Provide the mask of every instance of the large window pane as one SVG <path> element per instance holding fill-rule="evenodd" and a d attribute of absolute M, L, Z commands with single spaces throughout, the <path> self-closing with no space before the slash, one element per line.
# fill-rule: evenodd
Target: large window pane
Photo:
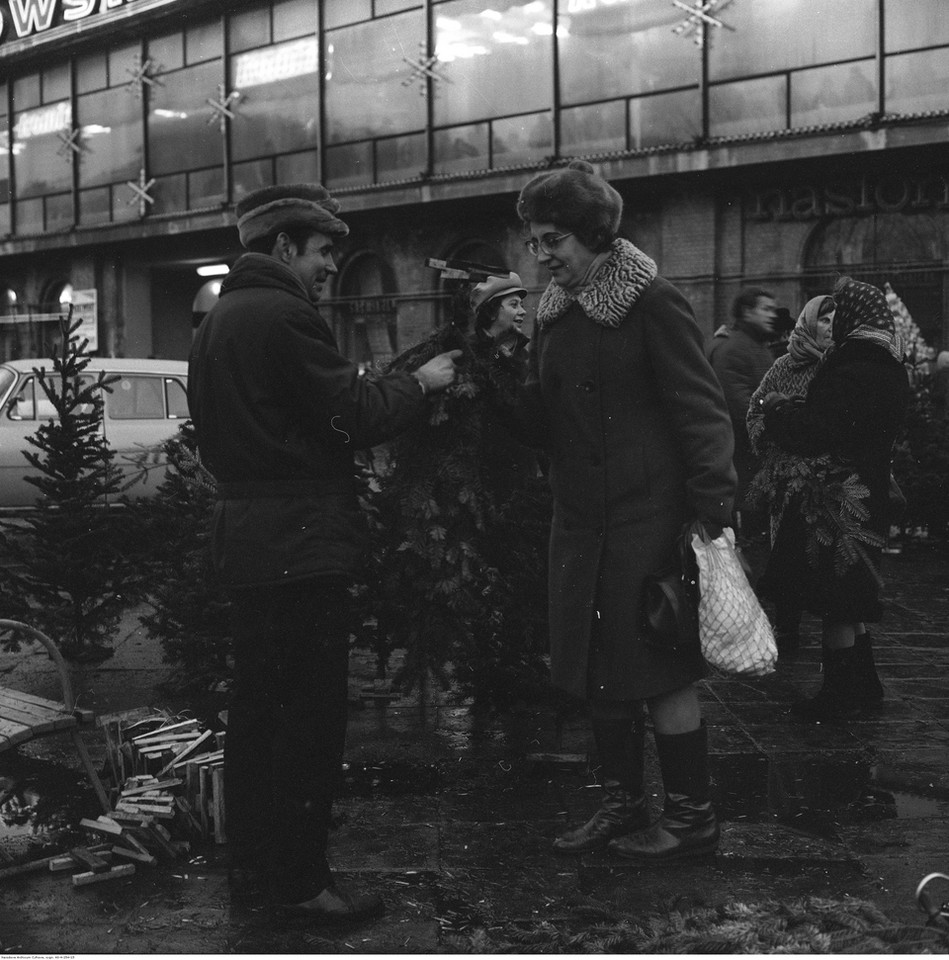
<path fill-rule="evenodd" d="M 453 0 L 435 7 L 437 71 L 448 79 L 435 82 L 435 124 L 448 125 L 550 108 L 552 97 L 552 0 L 497 0 L 486 10 L 484 0 Z"/>
<path fill-rule="evenodd" d="M 328 118 L 327 141 L 334 142 L 416 131 L 425 127 L 425 98 L 419 95 L 418 82 L 403 83 L 411 74 L 411 67 L 403 60 L 418 58 L 419 38 L 424 36 L 424 20 L 420 10 L 333 31 L 326 34 L 326 114 Z"/>
<path fill-rule="evenodd" d="M 161 214 L 180 212 L 187 209 L 187 179 L 185 174 L 179 174 L 174 176 L 158 178 L 149 192 L 155 201 L 151 209 L 154 213 Z"/>
<path fill-rule="evenodd" d="M 238 160 L 295 150 L 318 144 L 319 104 L 318 42 L 314 36 L 240 54 L 232 58 L 231 74 L 233 86 L 241 94 L 232 128 L 232 147 L 234 159 Z"/>
<path fill-rule="evenodd" d="M 277 42 L 316 33 L 318 26 L 318 7 L 317 0 L 275 0 L 273 11 L 273 19 L 274 41 Z"/>
<path fill-rule="evenodd" d="M 225 200 L 225 188 L 223 167 L 218 166 L 207 170 L 197 171 L 189 174 L 188 183 L 188 205 L 190 209 L 198 209 L 222 205 Z"/>
<path fill-rule="evenodd" d="M 388 179 L 404 179 L 418 176 L 426 167 L 426 138 L 424 134 L 418 134 L 377 141 L 376 145 L 377 179 L 381 181 Z"/>
<path fill-rule="evenodd" d="M 76 76 L 77 92 L 80 94 L 107 87 L 108 82 L 107 59 L 105 52 L 101 51 L 78 58 L 76 62 Z"/>
<path fill-rule="evenodd" d="M 490 132 L 488 123 L 473 125 L 436 131 L 433 138 L 434 160 L 435 173 L 450 173 L 486 169 L 490 166 L 489 142 Z"/>
<path fill-rule="evenodd" d="M 7 203 L 10 199 L 10 142 L 8 118 L 4 115 L 0 120 L 0 202 Z M 4 96 L 7 90 L 3 88 Z"/>
<path fill-rule="evenodd" d="M 264 45 L 270 42 L 270 9 L 268 5 L 262 5 L 253 10 L 230 13 L 228 23 L 229 50 L 233 53 Z"/>
<path fill-rule="evenodd" d="M 80 183 L 83 187 L 136 178 L 143 164 L 143 134 L 141 102 L 121 88 L 84 95 L 78 99 L 78 118 L 81 132 L 82 152 L 79 157 L 80 169 Z"/>
<path fill-rule="evenodd" d="M 884 7 L 885 15 L 885 47 L 887 52 L 892 52 L 949 43 L 949 21 L 945 0 L 887 0 Z"/>
<path fill-rule="evenodd" d="M 366 142 L 328 148 L 326 152 L 326 180 L 328 185 L 338 188 L 371 184 L 373 179 L 372 160 L 372 142 Z"/>
<path fill-rule="evenodd" d="M 45 229 L 50 232 L 59 231 L 72 227 L 75 221 L 72 194 L 61 194 L 54 196 L 46 197 L 46 216 Z"/>
<path fill-rule="evenodd" d="M 81 225 L 90 225 L 109 222 L 111 214 L 111 192 L 108 186 L 89 190 L 80 191 L 79 198 L 79 219 Z"/>
<path fill-rule="evenodd" d="M 256 190 L 273 184 L 272 160 L 268 159 L 235 164 L 232 168 L 232 183 L 234 199 L 238 200 L 245 195 Z M 294 180 L 285 180 L 284 182 L 298 182 Z"/>
<path fill-rule="evenodd" d="M 875 76 L 875 60 L 842 65 L 830 66 L 791 74 L 791 127 L 797 127 L 848 121 L 864 116 L 876 109 L 877 94 Z"/>
<path fill-rule="evenodd" d="M 44 231 L 43 204 L 43 198 L 16 201 L 16 233 L 20 235 L 39 234 Z"/>
<path fill-rule="evenodd" d="M 218 59 L 222 56 L 223 48 L 223 39 L 221 23 L 217 21 L 207 23 L 188 28 L 185 32 L 185 42 L 186 64 L 192 65 L 209 60 Z"/>
<path fill-rule="evenodd" d="M 553 137 L 552 120 L 550 112 L 528 116 L 495 120 L 492 125 L 492 139 L 493 167 L 521 165 L 553 154 Z"/>
<path fill-rule="evenodd" d="M 142 61 L 142 51 L 141 44 L 137 42 L 121 47 L 111 48 L 108 53 L 109 85 L 113 87 L 126 86 L 132 81 Z"/>
<path fill-rule="evenodd" d="M 676 143 L 682 143 L 694 140 L 701 132 L 701 100 L 698 90 L 687 90 L 633 99 L 629 104 L 630 148 L 640 149 Z"/>
<path fill-rule="evenodd" d="M 40 92 L 40 74 L 30 74 L 15 78 L 13 82 L 13 100 L 16 109 L 22 111 L 40 105 L 41 101 Z"/>
<path fill-rule="evenodd" d="M 670 4 L 623 4 L 612 6 L 568 2 L 561 5 L 558 23 L 558 40 L 561 98 L 564 103 L 578 103 L 695 84 L 699 79 L 701 62 L 700 53 L 694 44 L 672 33 L 672 27 L 683 14 Z"/>
<path fill-rule="evenodd" d="M 887 57 L 886 62 L 886 95 L 885 108 L 887 112 L 908 113 L 949 110 L 949 49 L 936 50 Z"/>
<path fill-rule="evenodd" d="M 160 174 L 209 166 L 222 161 L 223 153 L 222 139 L 218 123 L 208 123 L 212 115 L 206 98 L 218 96 L 218 85 L 221 81 L 221 64 L 217 60 L 208 63 L 160 76 L 161 84 L 151 87 L 148 136 L 151 173 Z"/>
<path fill-rule="evenodd" d="M 148 39 L 148 56 L 151 61 L 151 72 L 165 73 L 179 69 L 184 66 L 184 37 L 181 30 L 166 36 Z"/>
<path fill-rule="evenodd" d="M 316 150 L 309 150 L 300 153 L 292 154 L 285 154 L 276 158 L 277 182 L 282 183 L 309 182 L 319 180 L 318 155 Z"/>
<path fill-rule="evenodd" d="M 722 9 L 718 17 L 734 29 L 711 28 L 709 47 L 710 76 L 713 80 L 808 66 L 874 55 L 876 39 L 876 0 L 834 0 L 832 14 L 828 13 L 827 0 L 755 0 L 751 3 L 733 4 Z"/>
<path fill-rule="evenodd" d="M 71 94 L 70 67 L 68 61 L 44 69 L 42 76 L 42 94 L 43 102 L 48 103 L 68 98 Z"/>
<path fill-rule="evenodd" d="M 328 29 L 369 19 L 372 15 L 372 0 L 325 0 L 324 7 L 324 28 Z"/>
<path fill-rule="evenodd" d="M 577 155 L 626 150 L 626 105 L 624 99 L 588 106 L 569 108 L 561 111 L 561 152 L 565 155 Z"/>
<path fill-rule="evenodd" d="M 381 16 L 421 6 L 420 0 L 375 0 L 374 6 L 376 16 Z"/>
<path fill-rule="evenodd" d="M 70 157 L 59 136 L 60 132 L 69 132 L 72 126 L 72 111 L 68 100 L 17 113 L 14 126 L 15 164 L 18 197 L 28 197 L 69 190 L 72 183 L 72 168 Z"/>
<path fill-rule="evenodd" d="M 785 77 L 779 76 L 744 81 L 711 87 L 709 93 L 709 132 L 712 137 L 738 136 L 771 130 L 785 129 L 786 125 L 785 106 Z"/>

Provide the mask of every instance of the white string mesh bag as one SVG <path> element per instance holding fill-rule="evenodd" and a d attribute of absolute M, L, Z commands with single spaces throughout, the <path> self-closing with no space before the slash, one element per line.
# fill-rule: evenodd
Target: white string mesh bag
<path fill-rule="evenodd" d="M 699 572 L 699 592 L 698 615 L 702 654 L 710 667 L 727 674 L 754 677 L 764 676 L 774 672 L 777 658 L 777 649 L 772 627 L 748 580 L 735 547 L 735 536 L 732 529 L 726 527 L 718 538 L 706 542 L 696 534 L 691 537 Z"/>

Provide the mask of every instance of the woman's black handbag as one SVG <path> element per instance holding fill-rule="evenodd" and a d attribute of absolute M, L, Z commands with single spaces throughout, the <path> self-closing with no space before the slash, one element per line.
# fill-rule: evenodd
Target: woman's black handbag
<path fill-rule="evenodd" d="M 699 647 L 698 602 L 698 571 L 691 543 L 692 526 L 688 524 L 675 543 L 675 560 L 670 567 L 656 574 L 645 576 L 642 594 L 642 629 L 648 644 L 670 652 Z"/>

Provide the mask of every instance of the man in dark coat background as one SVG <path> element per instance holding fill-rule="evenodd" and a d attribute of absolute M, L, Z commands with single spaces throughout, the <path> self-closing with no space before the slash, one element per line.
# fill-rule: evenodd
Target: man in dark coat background
<path fill-rule="evenodd" d="M 225 754 L 225 796 L 232 896 L 254 903 L 272 901 L 316 924 L 355 921 L 382 912 L 379 898 L 351 894 L 335 884 L 325 855 L 332 802 L 340 775 L 346 727 L 349 620 L 347 614 L 348 589 L 360 573 L 369 533 L 356 499 L 354 452 L 391 439 L 424 413 L 426 395 L 452 383 L 457 350 L 436 357 L 412 373 L 398 372 L 372 381 L 339 352 L 332 333 L 315 306 L 328 279 L 335 274 L 334 239 L 348 234 L 348 226 L 336 216 L 340 206 L 320 183 L 266 187 L 245 197 L 236 207 L 240 240 L 246 249 L 222 284 L 220 297 L 196 332 L 189 365 L 189 402 L 202 460 L 217 480 L 219 496 L 211 535 L 215 569 L 232 596 L 235 685 L 229 709 Z"/>
<path fill-rule="evenodd" d="M 755 287 L 747 287 L 740 291 L 732 304 L 732 326 L 716 331 L 708 347 L 707 356 L 722 388 L 731 418 L 735 440 L 734 463 L 738 476 L 735 529 L 737 534 L 747 536 L 765 532 L 766 519 L 748 509 L 745 499 L 748 487 L 758 468 L 758 461 L 752 450 L 745 422 L 751 398 L 775 359 L 769 344 L 774 337 L 777 314 L 776 304 L 771 292 Z"/>

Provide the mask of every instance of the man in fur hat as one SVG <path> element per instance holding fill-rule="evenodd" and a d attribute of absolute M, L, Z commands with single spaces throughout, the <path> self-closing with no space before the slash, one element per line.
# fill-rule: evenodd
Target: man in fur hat
<path fill-rule="evenodd" d="M 346 726 L 349 619 L 346 610 L 349 587 L 358 576 L 367 543 L 367 527 L 357 503 L 353 452 L 392 439 L 425 412 L 426 396 L 453 383 L 455 351 L 439 355 L 413 372 L 397 372 L 373 381 L 360 375 L 359 367 L 341 354 L 315 303 L 335 272 L 334 242 L 349 232 L 337 215 L 340 206 L 321 184 L 299 184 L 259 189 L 236 204 L 238 233 L 245 250 L 221 285 L 220 297 L 196 332 L 189 365 L 189 402 L 202 460 L 217 480 L 219 496 L 213 523 L 212 550 L 215 569 L 231 592 L 235 683 L 229 711 L 225 759 L 225 789 L 232 897 L 252 903 L 270 901 L 317 924 L 359 921 L 380 912 L 383 904 L 377 897 L 352 895 L 335 884 L 325 855 L 331 807 L 340 774 Z"/>

